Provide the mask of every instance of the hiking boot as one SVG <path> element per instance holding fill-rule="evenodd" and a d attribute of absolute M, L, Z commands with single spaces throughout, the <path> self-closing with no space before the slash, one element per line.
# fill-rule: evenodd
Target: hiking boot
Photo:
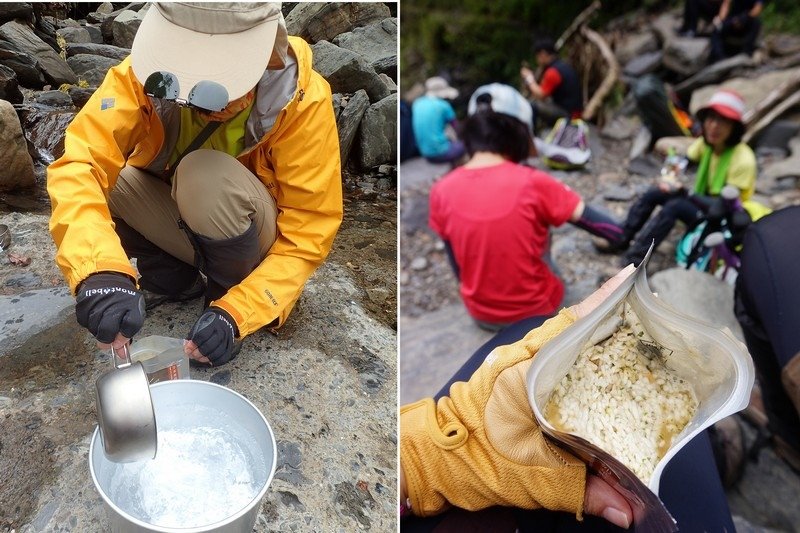
<path fill-rule="evenodd" d="M 183 291 L 176 294 L 161 294 L 145 289 L 141 289 L 145 297 L 146 306 L 146 310 L 150 310 L 166 302 L 178 302 L 189 301 L 200 297 L 204 295 L 206 290 L 206 285 L 202 276 L 198 275 L 195 281 L 190 287 Z"/>
<path fill-rule="evenodd" d="M 713 452 L 722 483 L 725 489 L 731 488 L 741 478 L 744 468 L 744 444 L 743 431 L 736 416 L 729 416 L 719 421 L 709 428 L 708 432 Z"/>

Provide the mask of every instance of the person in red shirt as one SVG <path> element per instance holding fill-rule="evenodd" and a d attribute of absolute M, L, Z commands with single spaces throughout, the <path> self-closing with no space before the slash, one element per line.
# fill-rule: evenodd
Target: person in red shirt
<path fill-rule="evenodd" d="M 549 39 L 540 39 L 533 44 L 533 52 L 537 63 L 542 70 L 541 80 L 537 82 L 532 70 L 526 66 L 521 67 L 520 74 L 524 83 L 536 101 L 536 117 L 550 123 L 561 117 L 581 118 L 583 103 L 580 82 L 577 74 L 573 68 L 558 57 L 553 41 Z M 553 101 L 549 105 L 546 101 L 548 98 Z"/>
<path fill-rule="evenodd" d="M 569 221 L 614 243 L 622 233 L 617 223 L 584 203 L 578 194 L 555 178 L 539 170 L 520 164 L 533 152 L 531 105 L 515 90 L 507 85 L 491 84 L 478 89 L 471 98 L 468 118 L 464 130 L 464 140 L 470 160 L 445 176 L 433 186 L 430 195 L 430 227 L 443 239 L 460 284 L 460 294 L 469 313 L 482 328 L 496 330 L 524 318 L 552 314 L 561 303 L 564 292 L 563 284 L 553 271 L 549 255 L 549 229 Z"/>

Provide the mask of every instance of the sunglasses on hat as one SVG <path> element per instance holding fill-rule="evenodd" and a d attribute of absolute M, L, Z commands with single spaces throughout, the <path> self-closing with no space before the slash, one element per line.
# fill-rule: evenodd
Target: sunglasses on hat
<path fill-rule="evenodd" d="M 147 96 L 174 101 L 180 105 L 195 107 L 207 111 L 222 111 L 229 103 L 228 91 L 221 85 L 213 81 L 201 80 L 192 88 L 185 100 L 178 97 L 180 93 L 179 79 L 173 74 L 165 71 L 156 71 L 149 75 L 144 84 L 144 91 Z"/>

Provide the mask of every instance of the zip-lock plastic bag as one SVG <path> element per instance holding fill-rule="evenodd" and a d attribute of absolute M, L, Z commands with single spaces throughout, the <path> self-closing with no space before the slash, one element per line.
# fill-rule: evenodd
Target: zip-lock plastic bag
<path fill-rule="evenodd" d="M 676 531 L 675 523 L 657 496 L 661 474 L 672 457 L 695 436 L 716 422 L 745 408 L 748 404 L 755 376 L 752 360 L 744 345 L 733 337 L 729 329 L 720 330 L 678 312 L 656 297 L 649 288 L 645 270 L 652 248 L 635 272 L 628 278 L 599 306 L 542 347 L 534 359 L 527 375 L 528 398 L 535 416 L 543 431 L 586 462 L 590 470 L 597 474 L 627 498 L 634 512 L 632 531 L 665 532 Z M 545 408 L 554 389 L 569 371 L 583 350 L 608 338 L 622 325 L 624 309 L 627 305 L 637 315 L 645 332 L 666 350 L 662 361 L 670 371 L 692 385 L 698 404 L 695 414 L 683 430 L 674 437 L 670 446 L 658 462 L 646 486 L 632 471 L 607 453 L 578 436 L 558 430 L 544 417 Z"/>

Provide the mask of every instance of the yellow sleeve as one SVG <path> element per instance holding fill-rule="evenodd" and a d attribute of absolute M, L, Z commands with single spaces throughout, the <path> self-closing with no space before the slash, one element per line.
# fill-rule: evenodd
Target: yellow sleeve
<path fill-rule="evenodd" d="M 687 158 L 691 161 L 695 163 L 699 162 L 702 155 L 705 144 L 703 137 L 699 137 L 688 147 L 687 152 Z"/>
<path fill-rule="evenodd" d="M 318 74 L 312 71 L 310 82 L 290 121 L 262 148 L 261 165 L 258 174 L 269 174 L 267 181 L 275 198 L 279 212 L 277 219 L 277 239 L 264 260 L 251 274 L 214 304 L 227 310 L 236 322 L 241 336 L 245 336 L 268 324 L 277 327 L 284 323 L 308 279 L 329 253 L 343 215 L 342 188 L 338 136 L 329 84 Z"/>
<path fill-rule="evenodd" d="M 451 504 L 470 511 L 498 505 L 529 509 L 542 508 L 571 512 L 581 518 L 585 493 L 586 467 L 581 461 L 553 444 L 542 432 L 528 403 L 525 376 L 533 357 L 544 343 L 553 338 L 575 320 L 570 310 L 565 310 L 514 344 L 496 348 L 467 382 L 456 382 L 450 389 L 450 396 L 441 398 L 436 404 L 430 397 L 400 409 L 400 459 L 414 513 L 421 516 L 437 515 Z"/>
<path fill-rule="evenodd" d="M 747 201 L 752 197 L 755 191 L 755 185 L 757 173 L 757 164 L 755 156 L 752 150 L 745 143 L 740 143 L 735 148 L 730 162 L 726 179 L 726 183 L 735 186 L 741 191 L 740 194 L 742 201 Z"/>
<path fill-rule="evenodd" d="M 52 207 L 49 228 L 57 248 L 56 261 L 74 294 L 79 283 L 91 274 L 100 271 L 114 271 L 127 274 L 135 279 L 135 272 L 126 255 L 114 230 L 107 202 L 108 195 L 127 159 L 139 141 L 148 134 L 150 105 L 130 67 L 130 60 L 126 59 L 108 72 L 105 79 L 65 131 L 65 154 L 47 168 L 47 188 Z"/>

